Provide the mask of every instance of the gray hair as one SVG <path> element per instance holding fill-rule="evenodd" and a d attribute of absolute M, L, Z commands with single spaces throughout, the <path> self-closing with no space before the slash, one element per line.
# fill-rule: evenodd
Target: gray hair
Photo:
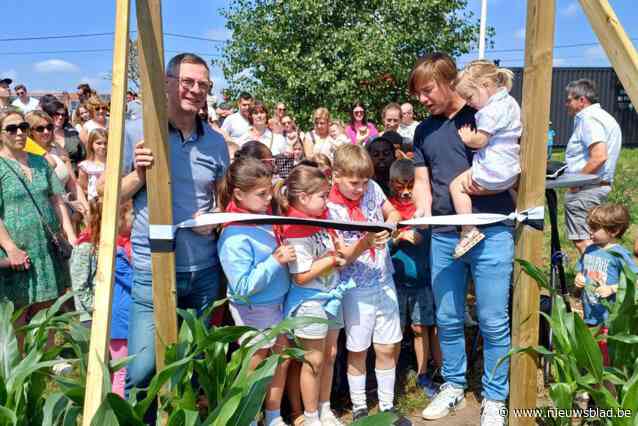
<path fill-rule="evenodd" d="M 599 102 L 599 99 L 595 84 L 592 80 L 586 79 L 580 79 L 571 82 L 567 85 L 565 90 L 570 97 L 576 98 L 585 97 L 590 103 L 594 104 Z"/>
<path fill-rule="evenodd" d="M 204 66 L 209 73 L 210 73 L 209 67 L 205 60 L 196 54 L 192 53 L 185 52 L 177 55 L 170 59 L 166 67 L 166 75 L 175 77 L 179 76 L 179 68 L 182 63 L 189 63 L 196 64 Z"/>

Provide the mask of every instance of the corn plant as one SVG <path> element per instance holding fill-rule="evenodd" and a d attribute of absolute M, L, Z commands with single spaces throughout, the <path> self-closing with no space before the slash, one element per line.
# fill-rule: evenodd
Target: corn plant
<path fill-rule="evenodd" d="M 549 290 L 553 301 L 551 315 L 541 312 L 542 317 L 549 323 L 553 336 L 553 349 L 549 350 L 542 346 L 519 348 L 513 348 L 508 355 L 523 352 L 534 353 L 547 358 L 550 363 L 553 382 L 550 386 L 549 393 L 555 408 L 568 410 L 575 409 L 574 400 L 577 393 L 586 391 L 591 397 L 596 407 L 615 416 L 586 420 L 596 422 L 595 424 L 622 425 L 638 425 L 638 292 L 636 292 L 636 275 L 626 266 L 622 274 L 615 303 L 605 304 L 609 312 L 608 325 L 608 335 L 599 334 L 599 327 L 590 329 L 576 312 L 568 312 L 564 299 L 549 287 L 545 276 L 541 270 L 525 260 L 518 260 L 524 271 L 528 274 L 541 286 Z M 612 366 L 604 366 L 601 352 L 597 342 L 606 338 Z M 546 417 L 540 420 L 547 424 L 571 425 L 571 419 Z"/>
<path fill-rule="evenodd" d="M 48 386 L 53 376 L 50 372 L 51 367 L 60 362 L 61 351 L 73 352 L 76 356 L 87 353 L 88 339 L 70 342 L 70 335 L 65 331 L 70 330 L 71 324 L 77 322 L 75 313 L 59 313 L 61 306 L 73 295 L 64 295 L 49 308 L 38 312 L 28 325 L 17 329 L 24 339 L 22 351 L 18 348 L 18 342 L 14 326 L 15 320 L 21 315 L 22 309 L 15 312 L 13 304 L 7 301 L 0 301 L 0 426 L 9 425 L 18 426 L 51 424 L 50 416 L 52 409 L 51 402 L 47 397 L 49 391 Z M 70 388 L 60 392 L 59 405 L 66 404 L 69 408 L 58 420 L 64 424 L 75 424 L 80 411 L 71 407 L 76 406 L 76 400 L 84 395 L 83 388 Z M 64 343 L 48 347 L 48 333 L 57 333 Z M 78 358 L 66 359 L 77 364 Z"/>

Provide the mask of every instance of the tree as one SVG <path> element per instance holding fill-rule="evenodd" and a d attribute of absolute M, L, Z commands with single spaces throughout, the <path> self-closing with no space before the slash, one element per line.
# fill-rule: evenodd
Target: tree
<path fill-rule="evenodd" d="M 241 90 L 248 90 L 267 103 L 282 101 L 288 104 L 303 127 L 307 127 L 313 108 L 326 106 L 335 114 L 345 117 L 353 101 L 361 99 L 378 121 L 381 110 L 386 103 L 407 100 L 406 88 L 409 74 L 417 58 L 430 51 L 444 51 L 454 56 L 467 53 L 477 38 L 479 23 L 472 19 L 472 12 L 463 12 L 468 0 L 232 0 L 229 6 L 220 12 L 227 18 L 227 28 L 232 31 L 233 37 L 224 47 L 221 59 L 215 62 L 220 65 L 234 95 Z"/>
<path fill-rule="evenodd" d="M 129 39 L 128 52 L 128 69 L 127 71 L 128 87 L 134 91 L 139 93 L 140 89 L 140 70 L 139 59 L 138 46 L 137 42 Z M 103 77 L 108 80 L 112 80 L 112 74 L 113 73 L 109 72 Z"/>

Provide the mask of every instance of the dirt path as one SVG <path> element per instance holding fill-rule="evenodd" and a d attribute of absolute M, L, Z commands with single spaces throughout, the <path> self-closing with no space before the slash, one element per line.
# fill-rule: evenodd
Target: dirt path
<path fill-rule="evenodd" d="M 410 419 L 414 425 L 433 426 L 472 426 L 480 424 L 480 402 L 477 401 L 473 393 L 468 392 L 466 395 L 466 407 L 442 419 L 431 421 L 422 420 L 420 409 L 411 413 Z"/>

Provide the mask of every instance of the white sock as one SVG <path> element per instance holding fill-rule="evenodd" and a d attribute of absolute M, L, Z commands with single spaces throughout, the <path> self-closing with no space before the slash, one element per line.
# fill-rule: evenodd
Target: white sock
<path fill-rule="evenodd" d="M 309 426 L 311 426 L 320 425 L 319 413 L 318 411 L 310 412 L 304 411 L 304 425 Z"/>
<path fill-rule="evenodd" d="M 331 407 L 329 399 L 328 401 L 320 402 L 319 405 L 319 409 L 320 417 L 322 418 L 330 413 L 331 413 Z"/>
<path fill-rule="evenodd" d="M 280 411 L 281 410 L 265 410 L 265 424 L 266 426 L 270 426 L 277 419 L 281 416 Z"/>
<path fill-rule="evenodd" d="M 348 382 L 350 391 L 350 395 L 353 406 L 353 410 L 363 409 L 367 409 L 367 405 L 365 389 L 366 381 L 366 375 L 353 375 L 347 374 Z"/>
<path fill-rule="evenodd" d="M 375 369 L 376 380 L 377 380 L 379 408 L 382 412 L 390 409 L 394 406 L 394 392 L 396 373 L 395 367 L 390 369 Z"/>

